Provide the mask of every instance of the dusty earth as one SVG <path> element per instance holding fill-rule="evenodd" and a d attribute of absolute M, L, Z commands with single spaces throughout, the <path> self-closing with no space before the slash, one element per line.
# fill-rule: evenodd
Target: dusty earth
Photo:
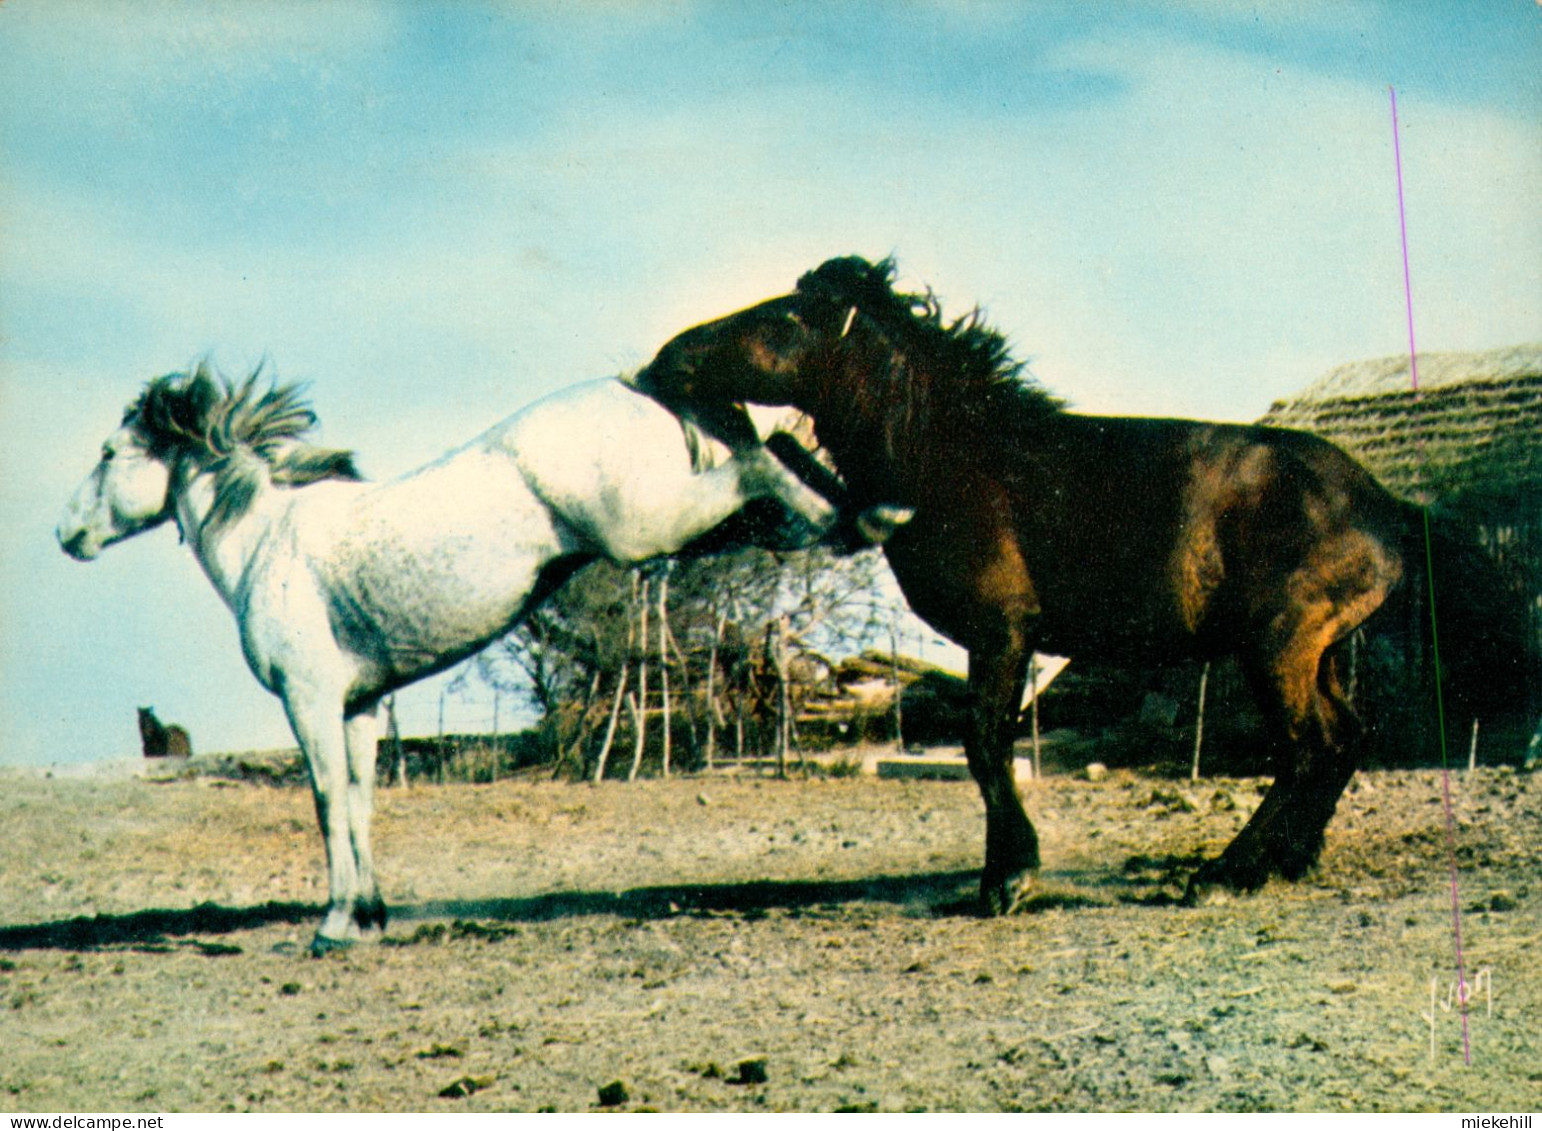
<path fill-rule="evenodd" d="M 1449 856 L 1438 772 L 1363 775 L 1341 805 L 1319 875 L 1219 907 L 1187 909 L 1171 904 L 1194 852 L 1218 850 L 1259 799 L 1259 781 L 1177 782 L 1119 772 L 1098 783 L 1056 777 L 1025 788 L 1045 845 L 1044 891 L 1023 915 L 987 922 L 969 911 L 982 837 L 981 805 L 971 783 L 699 778 L 594 787 L 534 780 L 383 791 L 376 851 L 395 914 L 387 943 L 317 960 L 305 953 L 321 892 L 321 848 L 306 790 L 210 779 L 164 782 L 0 776 L 0 1009 L 7 1052 L 0 1067 L 0 1106 L 14 1111 L 473 1110 L 1398 1110 L 1535 1111 L 1542 1096 L 1542 776 L 1482 770 L 1452 776 L 1464 961 L 1474 990 L 1465 1066 L 1459 1006 L 1449 1006 L 1455 970 Z"/>

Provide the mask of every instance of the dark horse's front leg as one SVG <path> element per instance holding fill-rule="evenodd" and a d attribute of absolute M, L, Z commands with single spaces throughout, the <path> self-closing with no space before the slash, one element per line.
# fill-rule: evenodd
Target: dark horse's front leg
<path fill-rule="evenodd" d="M 986 853 L 980 888 L 982 911 L 987 915 L 1009 914 L 1031 888 L 1040 860 L 1036 833 L 1025 812 L 1015 779 L 1013 741 L 1025 681 L 1029 650 L 1021 632 L 1013 631 L 994 644 L 972 648 L 969 654 L 969 684 L 971 703 L 971 722 L 966 751 L 969 767 L 980 789 L 986 809 Z"/>

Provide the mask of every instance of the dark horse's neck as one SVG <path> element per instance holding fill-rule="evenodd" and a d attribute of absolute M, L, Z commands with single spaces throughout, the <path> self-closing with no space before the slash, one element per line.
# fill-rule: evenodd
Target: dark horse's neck
<path fill-rule="evenodd" d="M 937 477 L 956 475 L 961 461 L 989 459 L 1004 446 L 1019 450 L 1034 447 L 1045 426 L 1061 415 L 1058 400 L 1019 379 L 1015 365 L 970 372 L 969 368 L 928 362 L 925 349 L 895 348 L 881 332 L 863 335 L 854 334 L 801 368 L 802 395 L 795 406 L 813 416 L 821 445 L 829 451 L 858 504 L 867 506 L 885 502 L 913 505 Z"/>

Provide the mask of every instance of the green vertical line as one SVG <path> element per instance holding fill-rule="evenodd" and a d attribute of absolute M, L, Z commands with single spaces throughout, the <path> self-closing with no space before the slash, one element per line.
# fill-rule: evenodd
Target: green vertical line
<path fill-rule="evenodd" d="M 1438 640 L 1438 621 L 1435 604 L 1434 562 L 1428 508 L 1420 507 L 1424 526 L 1431 634 L 1431 649 L 1434 660 L 1436 691 L 1437 721 L 1442 759 L 1442 796 L 1448 847 L 1450 854 L 1450 882 L 1453 935 L 1457 977 L 1457 989 L 1461 1012 L 1464 1064 L 1471 1065 L 1471 1048 L 1467 1006 L 1467 987 L 1461 928 L 1461 919 L 1454 821 L 1450 792 L 1450 776 L 1447 760 L 1446 728 L 1444 719 L 1442 678 Z"/>
<path fill-rule="evenodd" d="M 1441 669 L 1435 596 L 1434 561 L 1428 507 L 1421 507 L 1420 512 L 1423 521 L 1431 644 L 1431 649 L 1434 661 L 1437 720 L 1443 771 L 1447 770 L 1447 755 L 1446 732 L 1443 705 L 1443 681 Z"/>

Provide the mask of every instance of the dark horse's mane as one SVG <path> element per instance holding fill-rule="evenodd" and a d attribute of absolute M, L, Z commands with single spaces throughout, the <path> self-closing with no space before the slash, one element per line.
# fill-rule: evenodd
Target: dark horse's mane
<path fill-rule="evenodd" d="M 1013 358 L 1007 338 L 986 323 L 979 308 L 950 321 L 944 318 L 935 292 L 907 293 L 894 290 L 895 264 L 891 257 L 874 264 L 856 256 L 832 259 L 798 280 L 798 293 L 827 299 L 844 312 L 852 308 L 878 330 L 884 354 L 875 365 L 853 368 L 870 375 L 859 385 L 841 390 L 855 410 L 880 414 L 896 454 L 904 431 L 913 434 L 940 427 L 956 434 L 1001 437 L 1029 431 L 1061 411 L 1062 402 L 1027 376 L 1024 364 Z"/>
<path fill-rule="evenodd" d="M 152 380 L 125 412 L 123 420 L 142 439 L 151 455 L 170 464 L 189 459 L 199 468 L 215 474 L 216 502 L 207 521 L 213 528 L 242 514 L 250 502 L 263 467 L 270 481 L 281 486 L 301 486 L 327 479 L 360 480 L 351 452 L 318 448 L 304 441 L 318 422 L 298 386 L 270 383 L 266 389 L 260 388 L 261 364 L 237 385 L 203 361 L 188 371 L 168 374 Z"/>

